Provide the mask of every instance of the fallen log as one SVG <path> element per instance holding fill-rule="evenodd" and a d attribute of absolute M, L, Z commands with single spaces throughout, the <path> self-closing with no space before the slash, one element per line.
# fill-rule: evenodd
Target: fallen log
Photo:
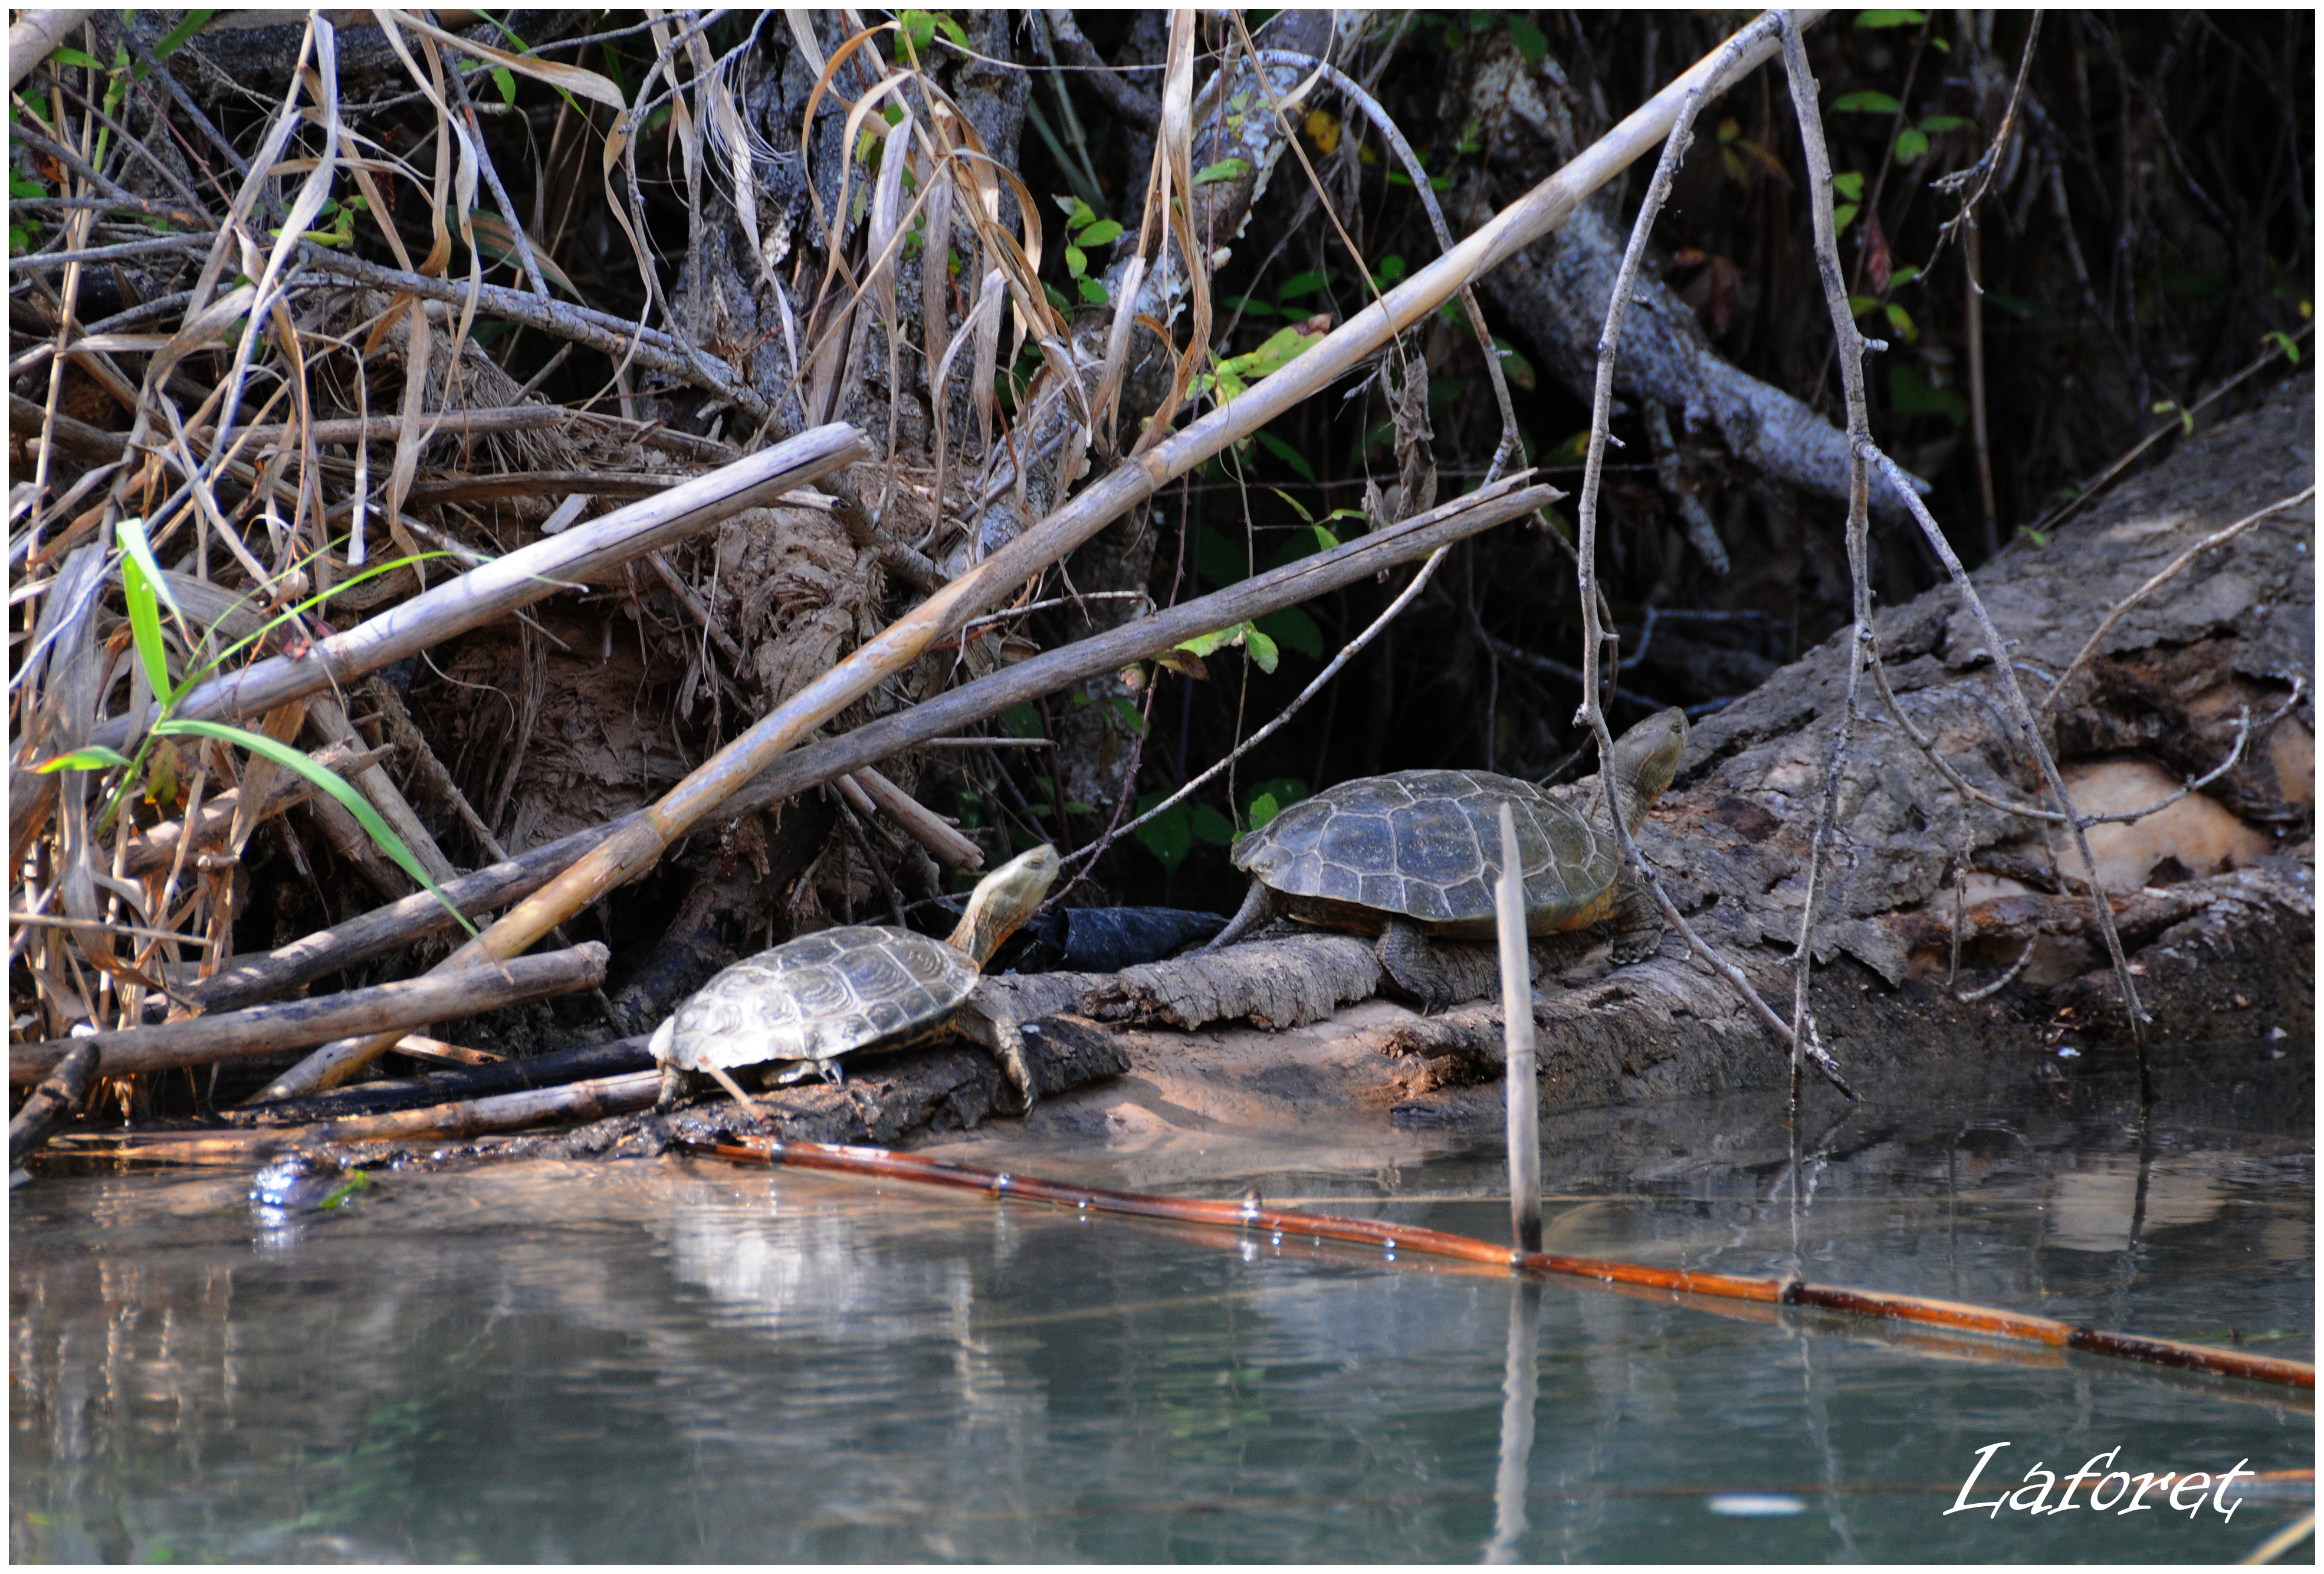
<path fill-rule="evenodd" d="M 589 941 L 567 950 L 515 958 L 498 966 L 429 976 L 311 1000 L 296 1001 L 66 1040 L 11 1047 L 9 1080 L 19 1085 L 40 1081 L 80 1044 L 95 1044 L 101 1055 L 100 1075 L 116 1076 L 244 1059 L 305 1047 L 355 1032 L 391 1032 L 398 1035 L 423 1025 L 558 995 L 603 984 L 609 953 L 602 943 Z"/>

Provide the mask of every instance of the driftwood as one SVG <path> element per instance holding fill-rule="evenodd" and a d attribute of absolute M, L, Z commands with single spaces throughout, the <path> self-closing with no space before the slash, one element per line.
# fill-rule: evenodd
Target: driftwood
<path fill-rule="evenodd" d="M 112 1076 L 244 1059 L 309 1046 L 358 1031 L 401 1033 L 428 1023 L 551 997 L 602 984 L 609 953 L 601 943 L 587 942 L 563 951 L 527 957 L 466 975 L 435 975 L 324 997 L 216 1014 L 150 1026 L 101 1032 L 78 1041 L 51 1041 L 10 1048 L 9 1080 L 21 1085 L 46 1077 L 78 1043 L 95 1043 L 102 1053 L 102 1074 Z"/>

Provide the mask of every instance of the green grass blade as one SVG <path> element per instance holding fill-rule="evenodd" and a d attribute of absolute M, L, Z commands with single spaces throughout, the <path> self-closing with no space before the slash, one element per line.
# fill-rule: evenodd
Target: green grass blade
<path fill-rule="evenodd" d="M 296 748 L 268 736 L 222 723 L 186 718 L 174 718 L 159 723 L 153 730 L 156 736 L 196 736 L 211 737 L 245 748 L 301 775 L 329 794 L 351 813 L 378 847 L 447 909 L 472 937 L 478 933 L 472 922 L 451 903 L 407 845 L 384 821 L 366 799 L 341 776 Z"/>

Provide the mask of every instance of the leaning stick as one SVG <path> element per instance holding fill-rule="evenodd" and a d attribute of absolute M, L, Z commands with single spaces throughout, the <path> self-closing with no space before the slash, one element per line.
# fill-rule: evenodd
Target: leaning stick
<path fill-rule="evenodd" d="M 1516 837 L 1512 807 L 1505 800 L 1499 806 L 1501 869 L 1494 885 L 1506 1036 L 1505 1070 L 1508 1162 L 1513 1235 L 1517 1251 L 1539 1252 L 1542 1237 L 1540 1147 L 1531 972 L 1525 909 L 1524 868 Z"/>
<path fill-rule="evenodd" d="M 355 1032 L 386 1032 L 393 1038 L 429 1023 L 540 1000 L 603 984 L 609 953 L 602 943 L 590 941 L 564 951 L 512 959 L 497 968 L 480 968 L 462 975 L 438 974 L 320 998 L 290 1002 L 65 1040 L 11 1047 L 8 1079 L 17 1086 L 41 1081 L 79 1044 L 95 1044 L 100 1052 L 100 1075 L 117 1076 L 244 1059 L 309 1046 Z"/>
<path fill-rule="evenodd" d="M 506 553 L 346 632 L 318 642 L 298 656 L 279 655 L 197 685 L 173 710 L 174 717 L 223 718 L 259 713 L 340 685 L 583 581 L 603 576 L 622 563 L 688 537 L 745 509 L 770 505 L 786 493 L 870 455 L 862 436 L 851 425 L 823 426 L 558 535 Z M 131 742 L 130 718 L 96 727 L 88 742 L 119 748 Z"/>
<path fill-rule="evenodd" d="M 1093 483 L 1031 529 L 936 593 L 735 739 L 633 821 L 441 965 L 447 971 L 518 954 L 578 912 L 655 866 L 667 847 L 814 730 L 1087 541 L 1110 522 L 1368 361 L 1472 281 L 1560 227 L 1588 196 L 1662 141 L 1691 92 L 1715 77 L 1737 78 L 1775 52 L 1774 33 L 1763 25 L 1738 58 L 1723 49 L 1676 79 L 1598 142 L 1402 285 L 1359 312 L 1285 368 Z M 392 1043 L 379 1035 L 363 1044 L 309 1059 L 280 1084 L 286 1093 L 305 1093 L 333 1085 Z"/>

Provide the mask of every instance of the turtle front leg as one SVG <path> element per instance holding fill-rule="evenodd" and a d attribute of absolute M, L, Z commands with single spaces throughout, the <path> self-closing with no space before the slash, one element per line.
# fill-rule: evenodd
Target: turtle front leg
<path fill-rule="evenodd" d="M 1613 965 L 1622 966 L 1647 959 L 1658 954 L 1665 929 L 1663 915 L 1645 883 L 1626 868 L 1618 878 L 1610 955 Z"/>
<path fill-rule="evenodd" d="M 1455 1003 L 1457 995 L 1431 941 L 1418 926 L 1402 919 L 1388 920 L 1376 946 L 1376 952 L 1385 970 L 1399 987 L 1420 1001 L 1425 1016 L 1441 1012 Z"/>
<path fill-rule="evenodd" d="M 1254 878 L 1240 907 L 1224 928 L 1200 949 L 1204 952 L 1215 950 L 1233 943 L 1268 920 L 1274 911 L 1273 896 L 1268 887 L 1260 880 Z"/>
<path fill-rule="evenodd" d="M 1010 1112 L 1019 1118 L 1030 1115 L 1038 1100 L 1038 1088 L 1027 1054 L 1022 1025 L 989 1012 L 972 1000 L 954 1020 L 954 1028 L 964 1037 L 986 1048 L 992 1055 L 1004 1078 L 1021 1100 L 1020 1107 Z"/>

